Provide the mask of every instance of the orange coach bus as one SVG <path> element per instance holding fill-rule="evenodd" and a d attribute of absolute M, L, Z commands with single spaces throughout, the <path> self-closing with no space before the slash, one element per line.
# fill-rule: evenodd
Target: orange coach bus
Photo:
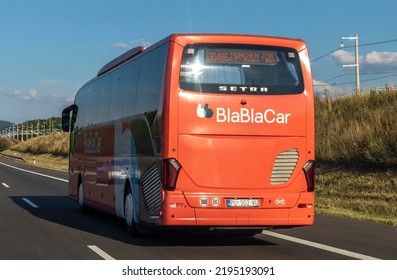
<path fill-rule="evenodd" d="M 304 41 L 297 39 L 243 35 L 205 34 L 174 34 L 147 48 L 139 47 L 131 50 L 105 65 L 92 80 L 86 83 L 77 93 L 74 104 L 62 111 L 63 131 L 70 131 L 69 195 L 83 208 L 95 208 L 124 218 L 129 232 L 136 234 L 140 228 L 255 229 L 312 225 L 314 220 L 314 189 L 315 185 L 314 144 L 314 104 L 312 78 L 307 47 Z"/>

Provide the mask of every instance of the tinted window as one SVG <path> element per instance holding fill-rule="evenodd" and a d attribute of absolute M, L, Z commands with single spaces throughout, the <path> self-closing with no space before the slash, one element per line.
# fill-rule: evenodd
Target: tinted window
<path fill-rule="evenodd" d="M 157 153 L 160 153 L 161 146 L 160 133 L 157 115 L 158 109 L 160 105 L 160 99 L 162 95 L 165 75 L 166 55 L 167 55 L 168 45 L 164 45 L 141 57 L 138 91 L 137 102 L 136 106 L 137 114 L 143 114 L 148 123 L 153 142 Z"/>
<path fill-rule="evenodd" d="M 157 111 L 159 104 L 160 96 L 162 91 L 165 67 L 166 52 L 167 50 L 166 45 L 164 45 L 143 56 L 141 60 L 139 78 L 138 94 L 137 105 L 137 113 L 144 113 L 149 114 L 152 112 Z M 153 117 L 150 123 L 151 125 L 153 121 Z"/>
<path fill-rule="evenodd" d="M 153 155 L 153 153 L 160 153 L 161 144 L 160 133 L 161 133 L 157 115 L 164 87 L 165 69 L 168 43 L 155 49 L 116 68 L 97 78 L 80 90 L 76 99 L 76 104 L 79 108 L 76 126 L 82 127 L 107 123 L 128 117 L 132 117 L 132 132 L 137 143 L 137 153 L 141 155 Z"/>
<path fill-rule="evenodd" d="M 75 124 L 76 128 L 81 128 L 87 126 L 88 122 L 87 118 L 88 116 L 87 97 L 88 99 L 87 90 L 88 92 L 87 87 L 82 87 L 79 91 L 76 97 L 76 98 L 75 104 L 78 106 L 79 110 L 77 116 L 76 122 Z"/>
<path fill-rule="evenodd" d="M 112 73 L 111 78 L 112 89 L 111 94 L 111 105 L 110 118 L 114 120 L 122 118 L 124 114 L 123 115 L 124 104 L 123 106 L 124 100 L 124 96 L 126 89 L 127 68 L 124 66 L 122 67 L 121 67 L 116 71 Z"/>
<path fill-rule="evenodd" d="M 189 45 L 185 47 L 182 61 L 180 77 L 180 88 L 187 90 L 205 92 L 251 94 L 282 94 L 299 93 L 303 92 L 303 81 L 298 53 L 294 49 L 278 47 L 249 45 L 201 44 L 196 45 Z"/>
<path fill-rule="evenodd" d="M 95 82 L 96 93 L 95 97 L 99 103 L 98 112 L 99 110 L 99 115 L 97 123 L 102 123 L 110 121 L 111 97 L 112 84 L 111 82 L 114 76 L 113 75 L 113 71 L 106 76 L 105 77 L 100 79 Z"/>
<path fill-rule="evenodd" d="M 126 78 L 125 89 L 123 95 L 123 116 L 125 117 L 136 114 L 135 113 L 137 94 L 137 88 L 139 73 L 139 69 L 140 59 L 136 60 L 134 60 L 130 62 L 125 66 L 126 68 Z"/>

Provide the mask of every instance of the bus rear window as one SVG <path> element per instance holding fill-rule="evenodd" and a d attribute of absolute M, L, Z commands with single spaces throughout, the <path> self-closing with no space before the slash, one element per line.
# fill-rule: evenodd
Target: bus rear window
<path fill-rule="evenodd" d="M 249 45 L 205 44 L 198 44 L 194 45 L 187 45 L 184 50 L 182 61 L 180 76 L 180 87 L 185 90 L 201 92 L 215 93 L 264 95 L 269 94 L 293 94 L 302 93 L 304 89 L 302 73 L 298 54 L 295 49 L 280 47 Z"/>

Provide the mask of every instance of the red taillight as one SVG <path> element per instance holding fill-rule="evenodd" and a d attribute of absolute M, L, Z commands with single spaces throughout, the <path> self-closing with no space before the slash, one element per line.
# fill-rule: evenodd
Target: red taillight
<path fill-rule="evenodd" d="M 303 171 L 304 169 L 307 185 L 308 186 L 307 191 L 311 192 L 314 191 L 315 185 L 315 163 L 313 160 L 309 160 L 303 167 Z"/>
<path fill-rule="evenodd" d="M 163 162 L 162 171 L 162 185 L 165 190 L 174 190 L 175 188 L 178 175 L 181 168 L 181 166 L 177 160 L 173 158 L 169 159 L 165 159 Z"/>

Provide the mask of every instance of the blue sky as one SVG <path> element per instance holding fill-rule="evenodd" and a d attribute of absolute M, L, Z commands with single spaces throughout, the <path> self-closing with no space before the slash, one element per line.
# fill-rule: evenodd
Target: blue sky
<path fill-rule="evenodd" d="M 313 77 L 318 92 L 327 89 L 337 95 L 355 88 L 354 70 L 346 68 L 342 71 L 341 64 L 354 64 L 354 40 L 344 40 L 345 48 L 339 49 L 342 36 L 359 36 L 360 69 L 361 88 L 382 87 L 386 84 L 397 85 L 397 25 L 396 18 L 397 2 L 390 0 L 366 1 L 352 0 L 319 1 L 315 0 L 197 0 L 193 1 L 187 0 L 111 0 L 2 0 L 0 4 L 0 119 L 15 122 L 60 115 L 62 108 L 71 103 L 78 89 L 87 81 L 92 78 L 103 65 L 132 47 L 152 44 L 172 33 L 231 33 L 265 35 L 300 38 L 307 42 L 312 60 Z"/>

